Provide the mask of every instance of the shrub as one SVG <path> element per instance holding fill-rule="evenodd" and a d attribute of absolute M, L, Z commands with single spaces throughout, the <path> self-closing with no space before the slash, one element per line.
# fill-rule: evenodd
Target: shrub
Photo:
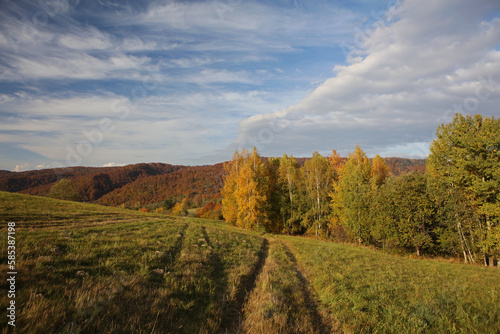
<path fill-rule="evenodd" d="M 51 191 L 50 189 L 49 197 L 57 199 L 75 201 L 80 201 L 81 197 L 73 185 L 72 181 L 63 178 L 52 186 Z"/>

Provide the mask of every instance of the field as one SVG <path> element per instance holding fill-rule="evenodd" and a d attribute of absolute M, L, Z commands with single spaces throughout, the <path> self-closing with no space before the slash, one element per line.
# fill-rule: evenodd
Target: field
<path fill-rule="evenodd" d="M 498 333 L 500 326 L 500 270 L 428 260 L 419 260 L 385 254 L 378 251 L 295 237 L 266 235 L 229 227 L 220 222 L 190 218 L 183 218 L 0 192 L 1 242 L 1 273 L 7 273 L 7 221 L 16 222 L 16 333 L 238 333 Z M 6 310 L 9 300 L 6 293 L 9 284 L 3 279 L 0 309 Z M 2 333 L 12 332 L 5 314 L 0 319 Z"/>

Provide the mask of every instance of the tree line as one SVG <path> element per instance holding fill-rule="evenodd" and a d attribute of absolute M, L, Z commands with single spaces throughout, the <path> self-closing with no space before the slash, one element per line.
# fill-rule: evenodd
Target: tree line
<path fill-rule="evenodd" d="M 343 242 L 353 242 L 398 252 L 413 252 L 417 255 L 461 256 L 466 263 L 480 263 L 493 266 L 500 260 L 500 120 L 490 117 L 455 114 L 452 123 L 440 125 L 436 132 L 436 139 L 432 142 L 425 173 L 412 172 L 394 177 L 384 159 L 377 155 L 371 160 L 359 146 L 344 159 L 334 149 L 328 157 L 315 152 L 301 167 L 293 156 L 284 155 L 280 158 L 262 159 L 255 148 L 250 152 L 244 149 L 235 152 L 232 159 L 223 166 L 225 170 L 222 205 L 222 215 L 228 223 L 244 228 L 277 233 L 311 235 Z"/>

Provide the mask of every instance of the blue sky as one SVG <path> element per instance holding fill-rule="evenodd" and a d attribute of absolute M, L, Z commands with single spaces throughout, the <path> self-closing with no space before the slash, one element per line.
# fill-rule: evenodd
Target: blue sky
<path fill-rule="evenodd" d="M 437 125 L 450 121 L 454 111 L 500 117 L 500 5 L 499 1 L 433 0 L 371 1 L 282 0 L 270 1 L 233 0 L 206 1 L 109 1 L 52 0 L 48 1 L 0 1 L 0 169 L 21 170 L 79 165 L 108 166 L 144 162 L 161 162 L 192 165 L 209 164 L 229 160 L 235 149 L 257 147 L 263 156 L 280 156 L 284 153 L 309 157 L 315 150 L 327 155 L 333 148 L 345 156 L 358 144 L 371 155 L 414 157 L 426 157 Z"/>

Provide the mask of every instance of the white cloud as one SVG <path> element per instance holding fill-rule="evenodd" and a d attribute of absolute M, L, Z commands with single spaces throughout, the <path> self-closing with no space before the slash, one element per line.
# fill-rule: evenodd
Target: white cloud
<path fill-rule="evenodd" d="M 500 103 L 500 52 L 495 50 L 500 44 L 500 18 L 486 19 L 493 8 L 500 9 L 497 2 L 479 2 L 442 0 L 438 1 L 430 0 L 423 1 L 407 0 L 391 13 L 391 21 L 379 23 L 365 32 L 363 43 L 359 43 L 360 48 L 351 50 L 351 64 L 334 67 L 335 76 L 325 81 L 300 102 L 276 113 L 264 114 L 241 121 L 236 145 L 256 145 L 266 155 L 279 155 L 285 152 L 301 155 L 308 155 L 315 150 L 327 151 L 333 149 L 344 151 L 352 150 L 357 143 L 372 153 L 380 153 L 390 147 L 417 147 L 412 143 L 429 143 L 437 126 L 444 121 L 449 121 L 454 109 L 461 108 L 464 113 L 470 112 L 498 116 L 500 112 L 497 107 Z M 274 124 L 283 119 L 288 125 L 283 129 L 277 128 Z"/>
<path fill-rule="evenodd" d="M 110 163 L 106 163 L 101 166 L 103 167 L 114 167 L 125 166 L 125 164 L 112 162 L 108 162 Z"/>
<path fill-rule="evenodd" d="M 112 115 L 118 102 L 124 99 L 125 97 L 109 93 L 101 96 L 91 95 L 82 95 L 67 97 L 40 97 L 30 94 L 22 93 L 18 95 L 5 95 L 5 97 L 0 99 L 0 108 L 5 111 L 9 111 L 17 113 L 23 120 L 23 126 L 28 127 L 25 130 L 29 129 L 29 122 L 33 122 L 35 128 L 43 127 L 40 122 L 40 116 L 51 117 L 52 121 L 62 120 L 69 121 L 73 121 L 67 117 L 76 116 L 85 118 L 108 115 Z M 7 130 L 13 124 L 0 124 L 0 129 Z M 66 128 L 68 124 L 54 124 L 53 127 Z M 83 125 L 80 122 L 78 126 Z"/>
<path fill-rule="evenodd" d="M 151 66 L 149 57 L 139 57 L 128 55 L 119 54 L 111 57 L 102 59 L 91 55 L 74 51 L 69 51 L 56 55 L 43 56 L 43 54 L 36 57 L 28 56 L 20 56 L 8 66 L 0 67 L 0 71 L 4 80 L 13 81 L 19 81 L 37 79 L 78 79 L 82 80 L 93 79 L 109 79 L 116 78 L 140 80 L 149 76 L 146 72 L 146 68 Z"/>
<path fill-rule="evenodd" d="M 153 50 L 166 49 L 164 48 L 160 48 L 155 41 L 145 41 L 137 36 L 123 37 L 114 36 L 103 32 L 94 27 L 89 27 L 85 29 L 77 28 L 70 32 L 60 32 L 55 35 L 58 40 L 58 45 L 65 48 L 82 52 L 83 51 L 95 51 L 97 50 L 111 52 L 109 53 L 124 52 L 149 51 Z"/>
<path fill-rule="evenodd" d="M 29 163 L 22 163 L 24 164 L 20 164 L 16 165 L 14 169 L 12 170 L 15 172 L 20 172 L 32 169 L 32 165 Z"/>
<path fill-rule="evenodd" d="M 111 161 L 128 163 L 150 161 L 160 161 L 172 163 L 194 163 L 198 157 L 211 154 L 215 150 L 223 150 L 230 138 L 236 135 L 234 125 L 243 117 L 254 114 L 259 110 L 271 108 L 277 110 L 285 105 L 279 103 L 279 99 L 269 93 L 259 91 L 237 92 L 225 91 L 217 92 L 213 91 L 161 96 L 152 96 L 136 105 L 122 96 L 111 94 L 100 96 L 87 95 L 67 97 L 44 97 L 23 93 L 3 96 L 0 100 L 0 110 L 13 111 L 12 115 L 3 117 L 3 121 L 0 125 L 0 142 L 7 143 L 46 158 L 47 162 L 58 161 L 65 165 L 86 165 L 101 166 Z M 104 119 L 110 119 L 112 130 L 108 131 L 101 130 L 100 122 Z M 125 108 L 129 108 L 129 114 L 124 113 Z M 73 152 L 79 152 L 79 159 Z M 125 104 L 117 103 L 124 100 Z M 33 169 L 34 163 L 29 168 Z"/>
<path fill-rule="evenodd" d="M 236 72 L 225 70 L 221 70 L 205 69 L 200 72 L 196 74 L 188 76 L 182 79 L 182 81 L 195 83 L 199 84 L 222 83 L 235 83 L 254 84 L 258 84 L 259 82 L 255 75 L 253 75 L 248 71 L 236 71 Z"/>
<path fill-rule="evenodd" d="M 339 41 L 339 38 L 349 32 L 356 15 L 350 11 L 320 2 L 310 2 L 309 6 L 314 7 L 310 12 L 296 8 L 282 7 L 274 7 L 272 3 L 264 4 L 254 1 L 231 2 L 219 1 L 197 2 L 183 2 L 167 1 L 163 2 L 155 2 L 146 12 L 129 19 L 159 31 L 167 29 L 183 36 L 186 40 L 183 47 L 188 49 L 200 51 L 247 51 L 255 54 L 265 50 L 272 50 L 282 52 L 294 51 L 293 45 L 305 46 L 330 44 Z M 190 40 L 190 36 L 201 35 L 203 39 Z"/>
<path fill-rule="evenodd" d="M 48 164 L 42 163 L 37 164 L 33 164 L 28 162 L 24 162 L 26 163 L 17 164 L 12 171 L 15 172 L 21 172 L 29 170 L 35 170 L 51 168 L 52 167 Z"/>
<path fill-rule="evenodd" d="M 72 34 L 68 33 L 62 34 L 59 38 L 59 43 L 63 46 L 69 49 L 78 50 L 103 50 L 111 48 L 114 44 L 110 36 L 102 32 L 95 28 L 91 27 L 86 30 L 81 30 L 77 32 Z"/>

